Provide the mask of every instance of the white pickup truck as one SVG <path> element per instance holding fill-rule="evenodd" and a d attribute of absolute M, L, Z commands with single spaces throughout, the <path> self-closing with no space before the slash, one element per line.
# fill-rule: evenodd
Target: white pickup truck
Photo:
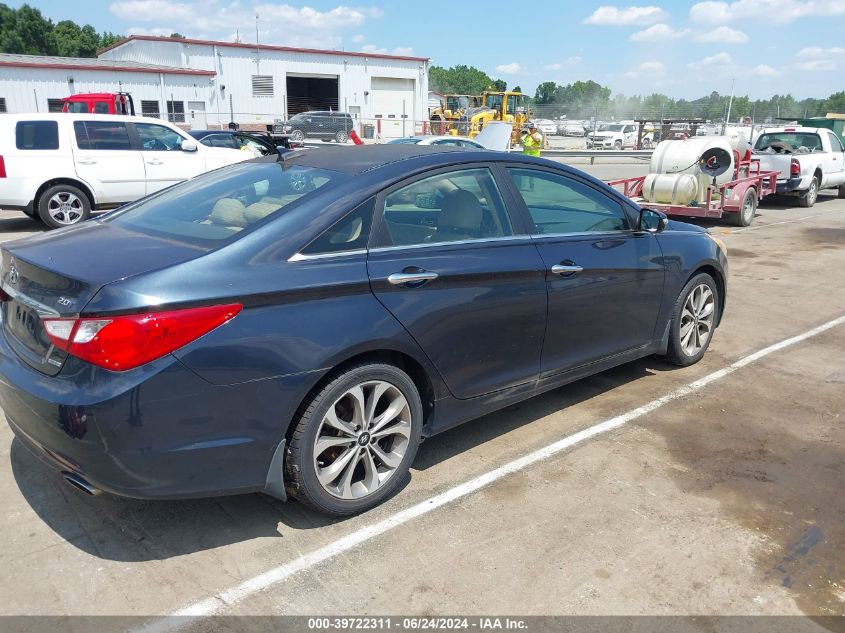
<path fill-rule="evenodd" d="M 753 158 L 759 160 L 762 171 L 778 171 L 777 194 L 797 195 L 800 207 L 812 207 L 821 189 L 838 188 L 838 198 L 845 198 L 845 151 L 840 140 L 832 131 L 822 128 L 788 127 L 762 129 L 753 148 Z"/>

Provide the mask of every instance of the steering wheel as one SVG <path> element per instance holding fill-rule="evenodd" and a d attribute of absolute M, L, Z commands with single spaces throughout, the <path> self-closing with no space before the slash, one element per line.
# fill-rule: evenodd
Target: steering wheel
<path fill-rule="evenodd" d="M 154 151 L 166 151 L 170 148 L 162 141 L 156 138 L 146 141 L 143 145 L 145 150 Z"/>

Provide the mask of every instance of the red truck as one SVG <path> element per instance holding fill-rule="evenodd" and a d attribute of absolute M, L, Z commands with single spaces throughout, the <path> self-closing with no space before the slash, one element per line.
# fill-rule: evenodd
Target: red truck
<path fill-rule="evenodd" d="M 92 93 L 76 94 L 63 99 L 62 112 L 135 115 L 134 103 L 130 94 L 125 92 L 115 93 Z"/>

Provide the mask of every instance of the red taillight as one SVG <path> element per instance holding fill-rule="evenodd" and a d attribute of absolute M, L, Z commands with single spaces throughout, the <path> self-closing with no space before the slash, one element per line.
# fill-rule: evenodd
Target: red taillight
<path fill-rule="evenodd" d="M 796 159 L 792 159 L 790 166 L 790 175 L 795 176 L 800 175 L 801 169 L 799 161 Z"/>
<path fill-rule="evenodd" d="M 4 158 L 1 154 L 0 156 L 0 178 L 6 178 L 7 176 Z"/>
<path fill-rule="evenodd" d="M 240 303 L 161 312 L 96 318 L 62 319 L 42 318 L 46 332 L 55 346 L 66 351 L 70 354 L 98 366 L 115 371 L 125 371 L 142 365 L 174 351 L 193 341 L 235 317 L 243 309 Z"/>
<path fill-rule="evenodd" d="M 11 300 L 11 296 L 4 290 L 0 287 L 0 302 L 6 302 Z"/>

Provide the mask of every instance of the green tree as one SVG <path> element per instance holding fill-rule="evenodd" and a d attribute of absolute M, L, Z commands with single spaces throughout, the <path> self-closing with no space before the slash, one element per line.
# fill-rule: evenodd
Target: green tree
<path fill-rule="evenodd" d="M 507 90 L 507 85 L 506 81 L 500 79 L 496 79 L 491 82 L 490 87 L 495 91 L 503 92 Z"/>
<path fill-rule="evenodd" d="M 551 104 L 555 101 L 556 93 L 558 87 L 556 83 L 551 81 L 540 83 L 536 89 L 534 98 L 536 103 L 539 105 Z"/>
<path fill-rule="evenodd" d="M 517 92 L 522 93 L 522 90 L 520 86 L 516 86 L 512 88 L 512 92 Z"/>
<path fill-rule="evenodd" d="M 99 36 L 98 49 L 106 48 L 119 41 L 125 38 L 124 36 L 110 32 L 104 32 Z"/>
<path fill-rule="evenodd" d="M 9 52 L 36 55 L 53 55 L 57 53 L 52 21 L 45 19 L 39 10 L 28 5 L 24 4 L 15 13 L 13 26 L 15 33 L 11 42 L 13 48 L 9 51 L 4 47 L 4 52 Z"/>
<path fill-rule="evenodd" d="M 429 71 L 429 83 L 430 89 L 446 94 L 472 94 L 476 95 L 489 88 L 504 90 L 507 85 L 501 80 L 495 80 L 479 69 L 464 65 L 458 65 L 448 69 L 436 66 L 432 66 Z M 495 86 L 502 86 L 500 89 Z"/>
<path fill-rule="evenodd" d="M 86 25 L 81 28 L 74 21 L 64 20 L 55 25 L 54 34 L 58 55 L 72 57 L 95 57 L 98 48 L 99 36 L 92 25 Z"/>
<path fill-rule="evenodd" d="M 178 32 L 174 32 L 169 35 L 170 38 L 177 39 L 186 39 L 186 37 Z"/>

